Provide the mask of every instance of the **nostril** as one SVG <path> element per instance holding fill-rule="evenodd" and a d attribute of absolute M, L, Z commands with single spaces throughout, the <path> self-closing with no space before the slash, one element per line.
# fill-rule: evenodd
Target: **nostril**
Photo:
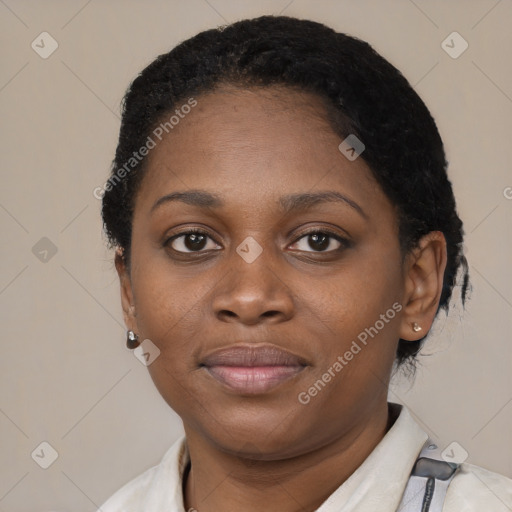
<path fill-rule="evenodd" d="M 220 310 L 220 315 L 222 315 L 228 317 L 235 317 L 237 316 L 236 313 L 233 312 L 229 310 L 222 310 L 221 312 Z"/>

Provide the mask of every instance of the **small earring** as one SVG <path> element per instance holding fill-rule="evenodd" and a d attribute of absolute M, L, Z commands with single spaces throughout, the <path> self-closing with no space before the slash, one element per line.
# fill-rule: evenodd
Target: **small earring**
<path fill-rule="evenodd" d="M 133 332 L 135 331 L 129 330 L 127 332 L 127 337 L 126 344 L 129 349 L 133 349 L 137 348 L 140 344 L 138 335 Z"/>
<path fill-rule="evenodd" d="M 422 327 L 416 322 L 414 322 L 412 328 L 414 332 L 418 332 L 422 330 Z"/>

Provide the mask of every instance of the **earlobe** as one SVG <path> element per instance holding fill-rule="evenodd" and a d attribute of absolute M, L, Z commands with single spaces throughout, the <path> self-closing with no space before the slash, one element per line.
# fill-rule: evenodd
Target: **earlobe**
<path fill-rule="evenodd" d="M 443 286 L 444 273 L 447 260 L 446 241 L 442 232 L 434 231 L 424 236 L 419 242 L 417 247 L 407 256 L 405 266 L 405 290 L 404 305 L 400 335 L 403 340 L 416 341 L 424 337 L 429 331 L 437 312 Z"/>

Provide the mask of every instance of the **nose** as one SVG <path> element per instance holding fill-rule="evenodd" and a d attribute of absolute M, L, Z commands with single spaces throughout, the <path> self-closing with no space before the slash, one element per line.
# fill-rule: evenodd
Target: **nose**
<path fill-rule="evenodd" d="M 243 260 L 238 254 L 234 253 L 228 272 L 217 286 L 213 300 L 213 308 L 216 316 L 220 321 L 252 325 L 264 322 L 269 323 L 279 323 L 290 319 L 293 315 L 294 307 L 293 292 L 285 282 L 284 274 L 264 256 L 264 252 L 253 262 L 249 263 Z"/>

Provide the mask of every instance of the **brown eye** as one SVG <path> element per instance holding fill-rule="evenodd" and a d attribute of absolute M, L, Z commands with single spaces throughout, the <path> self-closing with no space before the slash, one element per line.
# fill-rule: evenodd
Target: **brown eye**
<path fill-rule="evenodd" d="M 336 234 L 324 231 L 314 231 L 305 234 L 302 236 L 293 244 L 297 250 L 308 252 L 328 252 L 335 251 L 349 244 L 343 238 Z"/>
<path fill-rule="evenodd" d="M 198 252 L 205 250 L 210 250 L 218 248 L 218 245 L 210 238 L 208 234 L 202 231 L 191 230 L 172 237 L 165 243 L 177 252 L 185 253 Z"/>

